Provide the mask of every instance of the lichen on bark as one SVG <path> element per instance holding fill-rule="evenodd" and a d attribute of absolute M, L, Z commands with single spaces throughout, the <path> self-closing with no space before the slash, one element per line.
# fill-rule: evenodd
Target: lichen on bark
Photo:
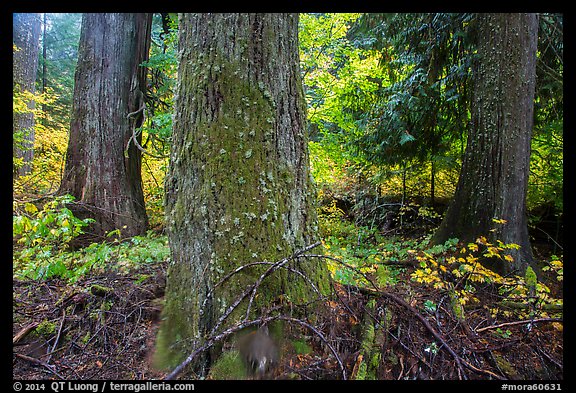
<path fill-rule="evenodd" d="M 257 280 L 270 265 L 259 264 L 244 269 L 219 286 L 214 285 L 236 268 L 254 262 L 276 262 L 314 242 L 317 224 L 308 159 L 305 114 L 299 70 L 297 39 L 297 16 L 282 14 L 181 15 L 179 81 L 177 90 L 171 163 L 166 182 L 166 215 L 172 258 L 168 273 L 165 310 L 157 344 L 165 365 L 172 366 L 182 360 L 196 343 L 201 342 L 238 296 Z M 303 272 L 302 276 L 287 269 L 279 269 L 262 281 L 253 300 L 249 317 L 255 317 L 266 311 L 276 301 L 304 302 L 317 295 L 310 283 L 323 292 L 329 288 L 329 274 L 320 261 L 298 258 L 289 265 Z M 245 300 L 226 320 L 225 326 L 235 323 L 246 315 L 247 304 Z M 211 359 L 205 356 L 197 370 L 204 374 Z"/>

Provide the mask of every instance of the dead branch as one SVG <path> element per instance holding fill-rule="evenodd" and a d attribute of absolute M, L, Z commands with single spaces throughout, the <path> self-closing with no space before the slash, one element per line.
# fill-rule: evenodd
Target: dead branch
<path fill-rule="evenodd" d="M 319 337 L 328 347 L 335 357 L 341 369 L 343 378 L 345 381 L 347 379 L 345 367 L 335 348 L 331 345 L 321 332 L 318 331 L 315 327 L 308 323 L 299 319 L 280 315 L 278 316 L 263 317 L 256 319 L 242 322 L 230 328 L 215 336 L 211 336 L 206 340 L 204 344 L 194 349 L 191 354 L 170 373 L 164 377 L 164 380 L 171 380 L 178 376 L 186 366 L 192 362 L 198 355 L 211 347 L 216 343 L 223 340 L 233 334 L 241 330 L 251 326 L 264 325 L 275 320 L 283 320 L 291 323 L 298 324 L 307 328 Z"/>
<path fill-rule="evenodd" d="M 502 323 L 497 325 L 493 325 L 481 328 L 475 330 L 476 334 L 487 330 L 496 329 L 508 326 L 512 326 L 516 325 L 527 324 L 547 322 L 558 322 L 563 323 L 563 319 L 559 318 L 538 318 L 540 319 L 526 320 L 517 321 Z"/>
<path fill-rule="evenodd" d="M 47 362 L 50 362 L 52 355 L 56 349 L 59 342 L 59 341 L 66 317 L 66 313 L 65 309 L 63 309 L 61 321 L 56 338 L 53 346 L 48 357 Z"/>
<path fill-rule="evenodd" d="M 267 270 L 262 273 L 255 283 L 250 286 L 239 296 L 236 299 L 217 321 L 211 331 L 208 339 L 200 346 L 195 348 L 189 356 L 169 374 L 164 378 L 167 380 L 173 379 L 191 362 L 201 353 L 220 341 L 245 328 L 251 326 L 258 324 L 262 325 L 275 320 L 283 320 L 294 324 L 298 324 L 312 331 L 328 347 L 335 357 L 341 369 L 342 373 L 343 379 L 347 379 L 346 370 L 343 363 L 336 350 L 329 342 L 323 334 L 310 324 L 299 319 L 281 315 L 275 316 L 263 317 L 253 320 L 248 320 L 249 311 L 256 292 L 262 281 L 276 270 L 282 268 L 286 268 L 286 264 L 291 260 L 308 256 L 304 253 L 322 244 L 319 241 L 295 253 L 291 256 L 283 259 L 271 264 L 268 262 L 254 262 L 239 267 L 222 278 L 215 286 L 220 285 L 235 274 L 250 266 L 265 264 L 270 266 Z M 249 294 L 250 296 L 248 308 L 245 319 L 240 323 L 218 334 L 216 332 L 226 319 Z M 214 287 L 209 293 L 206 299 L 209 299 L 214 290 Z M 314 289 L 319 292 L 314 285 Z"/>
<path fill-rule="evenodd" d="M 215 324 L 210 334 L 214 334 L 228 316 L 232 313 L 245 298 L 251 293 L 255 294 L 255 291 L 265 277 L 266 277 L 276 270 L 283 266 L 291 260 L 300 256 L 303 256 L 304 253 L 318 246 L 320 242 L 315 243 L 306 247 L 302 250 L 295 252 L 292 256 L 284 258 L 281 260 L 275 263 L 261 275 L 257 281 L 246 289 L 228 308 Z M 229 274 L 218 283 L 219 284 L 228 279 L 234 274 L 243 269 L 242 265 Z M 206 303 L 211 297 L 216 286 L 211 290 L 210 290 L 203 303 L 202 308 L 205 307 Z M 252 295 L 248 309 L 247 316 L 250 309 L 253 297 Z"/>
<path fill-rule="evenodd" d="M 32 363 L 43 366 L 44 367 L 59 378 L 63 380 L 63 379 L 66 379 L 56 371 L 54 370 L 55 366 L 47 363 L 39 359 L 22 354 L 17 353 L 13 354 L 17 357 Z"/>
<path fill-rule="evenodd" d="M 32 322 L 20 330 L 13 338 L 13 344 L 16 344 L 37 327 L 39 323 L 37 322 Z"/>
<path fill-rule="evenodd" d="M 500 380 L 505 379 L 505 378 L 488 370 L 480 369 L 467 362 L 459 356 L 443 338 L 417 310 L 401 298 L 393 294 L 381 291 L 375 283 L 364 273 L 359 269 L 331 256 L 317 255 L 306 255 L 310 257 L 316 257 L 329 259 L 337 262 L 363 276 L 373 288 L 357 287 L 360 292 L 369 295 L 378 295 L 386 297 L 392 300 L 406 308 L 415 315 L 430 332 L 441 344 L 441 348 L 444 348 L 454 359 L 458 367 L 459 375 L 462 375 L 464 379 L 468 379 L 464 371 L 463 366 L 473 371 L 480 373 L 489 375 Z"/>

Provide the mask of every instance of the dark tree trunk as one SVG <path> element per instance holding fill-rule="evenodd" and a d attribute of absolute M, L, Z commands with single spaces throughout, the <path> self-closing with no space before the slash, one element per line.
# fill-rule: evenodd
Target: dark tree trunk
<path fill-rule="evenodd" d="M 148 225 L 144 202 L 141 177 L 141 153 L 132 140 L 133 136 L 141 143 L 141 135 L 134 132 L 136 127 L 140 127 L 143 120 L 142 106 L 146 83 L 146 69 L 139 65 L 148 58 L 151 26 L 151 14 L 84 14 L 79 47 L 79 57 L 76 72 L 71 127 L 64 174 L 60 193 L 71 193 L 79 203 L 74 208 L 81 217 L 93 217 L 97 222 L 89 229 L 95 236 L 102 236 L 106 231 L 120 229 L 122 236 L 132 236 L 144 233 Z"/>
<path fill-rule="evenodd" d="M 166 183 L 166 216 L 172 259 L 168 274 L 163 324 L 158 339 L 158 360 L 165 366 L 173 366 L 190 352 L 196 339 L 209 332 L 230 305 L 263 272 L 257 266 L 245 269 L 223 286 L 215 287 L 215 283 L 239 266 L 258 261 L 275 262 L 315 242 L 317 225 L 314 194 L 311 183 L 305 122 L 305 106 L 299 69 L 298 44 L 298 16 L 289 14 L 185 14 L 180 16 L 180 56 L 171 160 Z M 301 276 L 286 270 L 279 271 L 262 282 L 250 316 L 257 316 L 282 296 L 294 303 L 310 300 L 317 295 L 310 290 L 309 282 L 326 291 L 329 285 L 327 269 L 316 261 L 301 259 L 291 267 L 300 271 L 311 281 L 306 282 Z M 247 310 L 245 301 L 226 321 L 225 326 L 240 318 Z M 202 374 L 211 361 L 204 359 L 199 370 Z"/>
<path fill-rule="evenodd" d="M 40 14 L 34 13 L 26 14 L 13 14 L 13 43 L 16 48 L 13 57 L 13 88 L 15 92 L 26 92 L 35 93 L 35 83 L 37 74 L 39 47 L 39 41 L 41 26 Z M 32 112 L 16 113 L 13 116 L 13 135 L 22 133 L 24 139 L 22 144 L 14 146 L 13 154 L 17 158 L 23 158 L 23 165 L 14 168 L 14 176 L 20 176 L 30 172 L 33 158 L 34 134 L 34 117 Z M 34 101 L 27 103 L 30 111 L 34 109 Z"/>
<path fill-rule="evenodd" d="M 434 243 L 440 243 L 452 237 L 456 237 L 465 242 L 473 241 L 482 234 L 492 241 L 499 239 L 506 243 L 516 243 L 522 248 L 513 254 L 514 262 L 488 261 L 487 266 L 500 273 L 507 273 L 515 270 L 522 273 L 533 261 L 527 226 L 526 197 L 529 168 L 530 146 L 532 129 L 538 20 L 536 14 L 480 14 L 477 21 L 478 47 L 478 57 L 474 72 L 475 84 L 472 105 L 472 122 L 460 177 L 453 200 L 440 227 L 433 238 Z M 506 224 L 496 224 L 492 219 L 505 219 Z"/>

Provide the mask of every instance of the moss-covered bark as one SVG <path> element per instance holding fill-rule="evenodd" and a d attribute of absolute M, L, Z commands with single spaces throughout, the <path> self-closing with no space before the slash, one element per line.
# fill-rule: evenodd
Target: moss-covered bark
<path fill-rule="evenodd" d="M 166 182 L 166 215 L 172 258 L 167 281 L 166 306 L 158 343 L 159 355 L 169 367 L 184 358 L 197 340 L 201 340 L 237 297 L 261 275 L 266 266 L 255 266 L 244 269 L 220 286 L 214 284 L 237 267 L 256 261 L 275 262 L 314 242 L 317 227 L 305 132 L 305 113 L 299 69 L 297 37 L 298 15 L 277 14 L 200 14 L 180 16 L 180 61 L 170 170 Z M 280 296 L 294 302 L 303 302 L 316 294 L 301 276 L 282 268 L 263 281 L 252 306 L 254 317 Z M 328 272 L 319 262 L 298 259 L 290 263 L 321 289 L 328 289 Z M 246 310 L 244 303 L 227 320 L 228 324 L 238 321 Z M 210 359 L 203 359 L 203 367 L 210 363 Z"/>

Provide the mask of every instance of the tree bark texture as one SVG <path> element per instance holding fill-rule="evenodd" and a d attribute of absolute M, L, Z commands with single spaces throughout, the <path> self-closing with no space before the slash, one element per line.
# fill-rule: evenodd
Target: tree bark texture
<path fill-rule="evenodd" d="M 148 59 L 151 25 L 151 14 L 124 13 L 120 14 L 83 14 L 78 63 L 76 70 L 72 117 L 65 169 L 60 192 L 72 194 L 79 203 L 75 208 L 80 215 L 95 218 L 96 222 L 89 230 L 98 237 L 111 230 L 120 229 L 123 236 L 132 236 L 142 234 L 147 230 L 148 222 L 144 204 L 141 175 L 141 153 L 132 141 L 133 135 L 141 144 L 141 135 L 134 130 L 143 123 L 144 94 L 146 87 L 146 69 L 139 64 Z"/>
<path fill-rule="evenodd" d="M 35 93 L 35 83 L 37 74 L 39 47 L 39 41 L 41 25 L 40 14 L 36 13 L 18 13 L 13 15 L 13 44 L 16 48 L 13 57 L 13 87 L 14 91 Z M 14 175 L 18 176 L 26 174 L 30 172 L 33 158 L 34 136 L 34 118 L 33 113 L 29 113 L 17 113 L 13 114 L 13 133 L 22 132 L 24 136 L 24 141 L 21 146 L 15 146 L 13 152 L 14 156 L 23 159 L 24 165 L 14 170 Z M 34 101 L 28 102 L 29 110 L 34 110 Z"/>
<path fill-rule="evenodd" d="M 440 227 L 432 240 L 438 244 L 452 237 L 456 237 L 465 242 L 469 242 L 484 234 L 491 241 L 499 240 L 520 245 L 521 249 L 513 254 L 514 263 L 497 260 L 487 262 L 487 266 L 500 273 L 508 273 L 514 270 L 523 273 L 528 265 L 534 263 L 527 229 L 526 197 L 529 169 L 530 147 L 533 119 L 538 18 L 536 14 L 516 14 L 481 14 L 477 16 L 478 56 L 474 71 L 475 84 L 471 109 L 472 121 L 459 180 L 453 200 Z M 506 224 L 497 224 L 492 219 L 505 219 Z"/>
<path fill-rule="evenodd" d="M 236 268 L 255 261 L 275 262 L 316 241 L 317 220 L 310 172 L 305 121 L 305 105 L 299 68 L 298 41 L 298 15 L 292 14 L 180 14 L 180 57 L 170 169 L 166 181 L 166 219 L 172 258 L 168 273 L 164 319 L 158 341 L 159 346 L 172 352 L 163 354 L 169 364 L 186 356 L 194 341 L 211 330 L 235 298 L 256 281 L 265 268 L 256 266 L 244 269 L 223 285 L 215 288 L 215 283 Z M 301 276 L 287 270 L 282 270 L 263 280 L 251 310 L 257 315 L 282 296 L 292 302 L 301 302 L 316 296 Z M 327 269 L 317 261 L 298 259 L 289 265 L 300 271 L 321 290 L 329 285 Z M 237 320 L 247 310 L 244 303 L 226 322 Z"/>

